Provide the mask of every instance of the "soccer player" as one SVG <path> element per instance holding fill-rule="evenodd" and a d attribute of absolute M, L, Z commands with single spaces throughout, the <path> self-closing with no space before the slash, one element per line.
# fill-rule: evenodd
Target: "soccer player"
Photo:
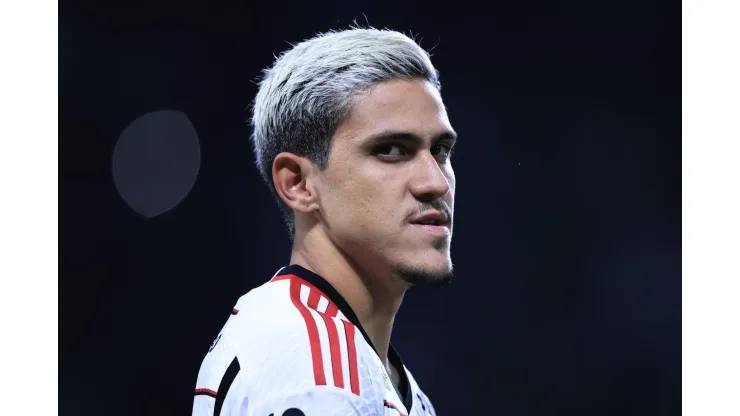
<path fill-rule="evenodd" d="M 232 313 L 203 360 L 195 388 L 193 415 L 297 416 L 360 415 L 436 415 L 432 405 L 390 342 L 393 320 L 407 288 L 417 285 L 441 286 L 451 279 L 453 266 L 450 258 L 455 182 L 450 155 L 456 139 L 441 98 L 438 74 L 427 52 L 406 35 L 394 31 L 355 27 L 319 35 L 296 45 L 278 57 L 272 67 L 264 71 L 253 106 L 252 127 L 257 166 L 280 207 L 293 243 L 290 260 L 268 281 L 238 299 Z"/>

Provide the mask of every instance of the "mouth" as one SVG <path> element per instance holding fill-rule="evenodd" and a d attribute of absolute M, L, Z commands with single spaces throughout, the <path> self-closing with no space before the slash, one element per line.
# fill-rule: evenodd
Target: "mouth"
<path fill-rule="evenodd" d="M 418 223 L 412 223 L 411 225 L 415 228 L 421 231 L 431 235 L 445 237 L 449 235 L 450 231 L 448 226 L 444 224 L 439 225 Z"/>
<path fill-rule="evenodd" d="M 437 236 L 448 236 L 450 233 L 450 220 L 446 213 L 439 211 L 432 211 L 412 220 L 411 225 L 418 230 Z"/>
<path fill-rule="evenodd" d="M 444 226 L 448 226 L 448 221 L 445 220 L 441 218 L 436 219 L 430 218 L 428 219 L 422 219 L 415 221 L 412 222 L 412 224 L 417 225 Z"/>

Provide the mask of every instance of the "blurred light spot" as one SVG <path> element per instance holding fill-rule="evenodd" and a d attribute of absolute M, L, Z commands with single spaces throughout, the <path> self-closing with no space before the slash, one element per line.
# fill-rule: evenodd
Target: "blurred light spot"
<path fill-rule="evenodd" d="M 200 146 L 197 134 L 191 122 L 184 113 L 173 110 L 162 110 L 148 113 L 136 119 L 122 132 L 115 147 L 112 162 L 112 171 L 115 184 L 120 195 L 131 208 L 142 216 L 149 218 L 162 214 L 176 207 L 187 195 L 192 188 L 199 170 L 200 160 Z"/>

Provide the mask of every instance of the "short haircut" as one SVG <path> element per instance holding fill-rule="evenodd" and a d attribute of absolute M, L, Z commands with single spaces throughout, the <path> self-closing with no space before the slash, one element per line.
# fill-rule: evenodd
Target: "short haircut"
<path fill-rule="evenodd" d="M 353 96 L 370 88 L 378 83 L 400 78 L 420 78 L 429 81 L 437 90 L 441 90 L 438 71 L 432 65 L 429 54 L 411 38 L 394 30 L 354 27 L 346 30 L 328 32 L 296 44 L 276 58 L 273 66 L 263 71 L 258 92 L 252 105 L 252 141 L 257 167 L 279 206 L 291 238 L 294 234 L 294 213 L 280 198 L 274 187 L 271 170 L 274 159 L 280 152 L 289 152 L 308 159 L 324 170 L 328 161 L 332 137 L 338 125 L 348 116 Z"/>

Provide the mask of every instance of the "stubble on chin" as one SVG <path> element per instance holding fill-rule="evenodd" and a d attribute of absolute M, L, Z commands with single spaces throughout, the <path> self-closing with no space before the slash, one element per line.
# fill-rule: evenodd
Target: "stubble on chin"
<path fill-rule="evenodd" d="M 393 274 L 398 277 L 410 286 L 435 287 L 441 287 L 450 283 L 454 277 L 452 265 L 439 269 L 432 269 L 427 267 L 404 264 L 397 264 L 393 266 Z"/>

